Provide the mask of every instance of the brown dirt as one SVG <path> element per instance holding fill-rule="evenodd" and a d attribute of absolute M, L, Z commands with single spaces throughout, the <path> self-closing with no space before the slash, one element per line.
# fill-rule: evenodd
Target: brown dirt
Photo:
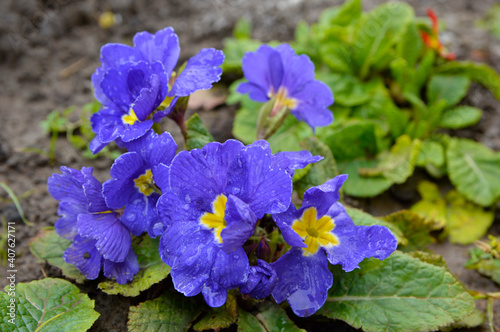
<path fill-rule="evenodd" d="M 173 0 L 166 2 L 148 0 L 135 2 L 131 0 L 80 1 L 60 0 L 2 0 L 0 4 L 0 76 L 3 80 L 0 92 L 0 181 L 8 184 L 15 193 L 24 197 L 21 201 L 25 214 L 35 226 L 29 227 L 23 224 L 13 204 L 6 202 L 8 196 L 0 190 L 0 213 L 6 220 L 16 222 L 18 283 L 50 276 L 61 276 L 58 270 L 47 265 L 39 264 L 29 251 L 28 242 L 43 226 L 52 226 L 56 220 L 57 202 L 48 195 L 45 180 L 62 165 L 77 168 L 92 166 L 98 179 L 106 181 L 112 161 L 107 159 L 85 160 L 62 137 L 57 141 L 57 161 L 53 166 L 45 155 L 25 151 L 26 148 L 48 149 L 50 139 L 43 131 L 40 124 L 53 109 L 63 109 L 72 105 L 81 106 L 93 100 L 90 76 L 99 64 L 99 48 L 107 42 L 129 42 L 136 32 L 146 30 L 153 31 L 172 25 L 180 37 L 183 60 L 193 55 L 202 47 L 222 48 L 223 39 L 230 36 L 235 22 L 241 17 L 250 19 L 254 27 L 254 37 L 267 41 L 274 39 L 285 41 L 292 39 L 294 27 L 299 20 L 315 21 L 322 9 L 343 1 L 313 0 L 259 1 L 225 0 L 198 1 L 194 0 Z M 474 22 L 488 10 L 494 1 L 415 1 L 408 1 L 415 9 L 417 15 L 424 16 L 427 8 L 432 7 L 448 28 L 442 38 L 449 43 L 450 50 L 458 54 L 459 60 L 470 59 L 486 62 L 500 70 L 500 42 L 486 32 L 475 27 Z M 474 138 L 496 150 L 500 150 L 500 103 L 482 88 L 474 86 L 466 102 L 485 110 L 484 118 L 471 129 L 459 131 L 458 135 Z M 139 300 L 105 295 L 96 289 L 96 282 L 88 282 L 81 287 L 94 299 L 101 317 L 93 326 L 92 331 L 125 331 L 129 304 L 137 304 Z M 431 249 L 445 257 L 452 271 L 471 289 L 482 291 L 499 291 L 498 286 L 475 272 L 463 269 L 463 265 L 467 258 L 467 247 L 442 243 L 431 245 Z M 382 196 L 371 200 L 349 200 L 353 204 L 377 215 L 384 215 L 409 206 L 417 199 L 413 178 L 408 185 L 398 186 Z M 234 107 L 221 106 L 211 111 L 200 112 L 202 118 L 220 142 L 230 138 Z M 121 16 L 122 23 L 104 31 L 96 24 L 99 14 L 108 9 Z M 165 123 L 164 128 L 172 132 L 178 143 L 182 141 L 179 132 L 173 123 Z M 365 1 L 365 9 L 371 9 L 382 1 Z M 2 276 L 0 287 L 6 286 L 7 280 Z M 499 235 L 498 226 L 494 226 L 493 233 Z M 496 322 L 500 325 L 500 315 L 496 314 Z M 142 301 L 153 295 L 148 293 Z M 344 324 L 334 326 L 344 329 Z"/>

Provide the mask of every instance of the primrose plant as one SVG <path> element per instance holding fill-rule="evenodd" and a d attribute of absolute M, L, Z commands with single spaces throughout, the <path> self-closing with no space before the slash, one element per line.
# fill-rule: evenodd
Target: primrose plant
<path fill-rule="evenodd" d="M 274 324 L 275 317 L 288 329 L 298 329 L 279 304 L 286 301 L 296 316 L 306 317 L 318 312 L 329 318 L 343 319 L 354 326 L 380 331 L 373 320 L 351 321 L 352 316 L 368 317 L 362 303 L 376 293 L 377 299 L 402 299 L 402 308 L 410 314 L 442 308 L 454 314 L 425 324 L 430 330 L 450 325 L 475 312 L 473 299 L 447 270 L 422 253 L 411 255 L 395 251 L 398 245 L 416 248 L 412 235 L 404 234 L 397 224 L 379 220 L 342 204 L 341 189 L 348 176 L 337 173 L 330 150 L 319 141 L 306 141 L 307 151 L 295 145 L 291 150 L 275 151 L 267 140 L 259 139 L 245 144 L 232 138 L 222 143 L 215 142 L 196 114 L 184 121 L 189 95 L 198 90 L 208 89 L 220 79 L 224 53 L 214 49 L 203 49 L 175 71 L 180 51 L 178 38 L 171 27 L 154 33 L 140 32 L 134 38 L 134 45 L 108 44 L 101 49 L 101 65 L 92 76 L 96 99 L 101 103 L 100 110 L 92 115 L 91 122 L 95 137 L 89 146 L 95 154 L 111 142 L 128 151 L 116 158 L 110 170 L 110 178 L 101 184 L 94 176 L 91 166 L 78 170 L 65 167 L 48 178 L 48 192 L 60 203 L 55 229 L 33 243 L 32 248 L 38 257 L 45 258 L 44 245 L 58 243 L 63 262 L 51 260 L 75 281 L 100 280 L 98 287 L 107 293 L 135 297 L 170 275 L 175 289 L 187 297 L 203 298 L 207 306 L 220 309 L 184 310 L 183 329 L 219 329 L 236 323 L 242 331 L 251 331 L 256 326 Z M 309 131 L 332 124 L 333 94 L 328 86 L 315 78 L 313 62 L 305 55 L 297 55 L 288 44 L 275 47 L 264 45 L 243 57 L 243 71 L 247 80 L 239 83 L 236 90 L 260 104 L 259 123 L 253 128 L 259 138 L 268 138 L 287 127 L 291 115 L 294 123 L 303 123 Z M 157 289 L 165 294 L 130 309 L 128 326 L 130 330 L 145 331 L 143 320 L 153 316 L 159 330 L 176 323 L 164 315 L 175 307 L 190 308 L 202 305 L 175 294 L 160 284 Z M 178 147 L 169 132 L 161 132 L 158 123 L 165 117 L 175 120 L 184 136 L 186 150 L 177 153 Z M 387 324 L 413 331 L 417 320 L 390 314 L 396 321 Z M 407 284 L 424 284 L 424 290 L 409 289 L 403 294 L 390 292 L 406 289 Z M 447 307 L 456 296 L 461 296 L 460 307 L 454 311 Z M 392 286 L 373 291 L 381 281 L 382 274 Z M 437 293 L 429 276 L 445 284 Z M 213 317 L 219 317 L 220 325 L 213 325 Z M 362 302 L 350 303 L 358 295 Z M 343 310 L 334 305 L 344 303 Z M 355 309 L 348 313 L 346 305 Z M 295 205 L 302 198 L 301 208 Z"/>
<path fill-rule="evenodd" d="M 223 143 L 211 142 L 198 149 L 176 153 L 177 146 L 170 133 L 157 134 L 151 129 L 154 121 L 159 121 L 176 109 L 178 98 L 187 97 L 196 90 L 209 88 L 220 78 L 223 53 L 213 49 L 206 49 L 187 61 L 179 73 L 174 73 L 180 50 L 177 36 L 170 27 L 151 35 L 145 31 L 134 36 L 134 46 L 107 44 L 101 50 L 101 65 L 92 76 L 96 99 L 103 105 L 92 117 L 92 127 L 96 135 L 90 147 L 96 153 L 113 140 L 128 151 L 117 158 L 110 170 L 111 178 L 102 184 L 92 175 L 92 168 L 84 168 L 80 171 L 62 166 L 62 174 L 54 174 L 48 179 L 49 193 L 60 202 L 55 230 L 60 236 L 72 241 L 63 257 L 66 262 L 74 265 L 88 279 L 97 279 L 102 268 L 105 276 L 121 284 L 129 283 L 139 271 L 138 259 L 132 247 L 132 238 L 146 235 L 152 238 L 161 237 L 158 248 L 160 257 L 169 267 L 175 289 L 187 296 L 202 294 L 208 306 L 219 307 L 226 302 L 228 290 L 240 288 L 242 293 L 261 299 L 272 295 L 279 303 L 287 299 L 297 316 L 310 316 L 324 304 L 328 290 L 332 284 L 332 276 L 328 269 L 328 262 L 342 265 L 346 271 L 352 270 L 366 257 L 386 258 L 396 249 L 397 241 L 393 234 L 383 226 L 355 226 L 339 202 L 339 189 L 348 176 L 338 176 L 317 187 L 312 187 L 305 193 L 303 207 L 297 211 L 292 203 L 294 171 L 324 159 L 305 150 L 272 154 L 269 144 L 262 139 L 246 146 L 235 139 Z M 334 117 L 327 107 L 333 103 L 332 91 L 323 83 L 314 79 L 314 66 L 307 56 L 297 56 L 290 46 L 283 45 L 275 49 L 265 46 L 247 56 L 243 67 L 251 80 L 238 88 L 260 101 L 271 101 L 270 119 L 284 109 L 312 127 L 328 125 Z M 251 265 L 244 246 L 254 234 L 257 224 L 272 221 L 265 215 L 271 215 L 283 233 L 284 239 L 293 248 L 279 258 L 258 259 L 256 266 Z"/>

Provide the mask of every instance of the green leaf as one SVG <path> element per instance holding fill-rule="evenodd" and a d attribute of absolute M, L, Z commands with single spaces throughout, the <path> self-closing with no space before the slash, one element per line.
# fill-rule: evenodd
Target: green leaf
<path fill-rule="evenodd" d="M 170 267 L 165 264 L 161 259 L 158 251 L 159 239 L 152 239 L 148 236 L 135 237 L 132 246 L 137 256 L 139 264 L 139 271 L 134 277 L 132 281 L 126 284 L 121 285 L 112 280 L 103 281 L 99 283 L 98 287 L 104 292 L 111 295 L 119 294 L 125 296 L 138 296 L 140 292 L 148 289 L 154 284 L 166 278 L 170 272 Z"/>
<path fill-rule="evenodd" d="M 388 258 L 383 261 L 372 259 L 366 260 L 360 264 L 361 270 L 357 270 L 347 273 L 342 271 L 339 266 L 334 266 L 334 286 L 330 289 L 327 301 L 317 313 L 333 319 L 340 319 L 352 326 L 369 332 L 374 331 L 431 331 L 446 327 L 461 321 L 463 317 L 471 315 L 476 311 L 474 299 L 450 272 L 446 269 L 420 260 L 407 254 L 396 251 Z"/>
<path fill-rule="evenodd" d="M 196 319 L 200 312 L 200 308 L 198 304 L 193 298 L 189 298 L 179 293 L 173 293 L 169 292 L 156 299 L 147 301 L 142 303 L 137 306 L 130 306 L 127 326 L 129 332 L 155 332 L 159 331 L 180 332 L 187 331 L 193 321 Z"/>
<path fill-rule="evenodd" d="M 491 211 L 485 211 L 480 207 L 468 201 L 459 193 L 453 190 L 452 190 L 446 195 L 446 199 L 449 205 L 449 209 L 447 211 L 447 228 L 449 231 L 450 242 L 462 244 L 470 244 L 484 236 L 493 222 L 494 218 L 494 213 Z"/>
<path fill-rule="evenodd" d="M 197 113 L 194 113 L 186 122 L 187 135 L 186 146 L 186 150 L 191 150 L 197 148 L 201 148 L 210 142 L 214 141 L 213 137 L 203 124 Z"/>
<path fill-rule="evenodd" d="M 449 107 L 454 105 L 464 98 L 470 86 L 470 81 L 468 77 L 464 75 L 433 75 L 431 78 L 427 87 L 427 99 L 429 104 L 433 104 L 442 99 L 446 101 L 446 105 Z"/>
<path fill-rule="evenodd" d="M 392 181 L 381 175 L 366 177 L 359 174 L 358 170 L 366 168 L 374 167 L 378 164 L 376 160 L 364 160 L 356 160 L 344 162 L 338 162 L 339 173 L 342 174 L 347 173 L 349 176 L 347 180 L 342 187 L 345 193 L 345 194 L 356 197 L 374 197 L 388 189 L 392 185 Z"/>
<path fill-rule="evenodd" d="M 398 55 L 405 60 L 408 66 L 413 68 L 415 66 L 417 61 L 420 56 L 423 46 L 422 38 L 418 29 L 415 24 L 416 23 L 411 22 L 408 26 L 405 33 L 397 45 L 397 49 Z"/>
<path fill-rule="evenodd" d="M 201 317 L 196 323 L 193 327 L 196 331 L 213 330 L 218 330 L 229 327 L 237 322 L 238 316 L 238 307 L 236 302 L 236 298 L 229 292 L 227 300 L 224 306 L 217 308 L 211 308 L 208 313 Z"/>
<path fill-rule="evenodd" d="M 408 252 L 408 251 L 421 250 L 426 248 L 426 246 L 434 242 L 434 238 L 429 234 L 437 228 L 433 221 L 421 217 L 412 211 L 407 210 L 403 210 L 391 214 L 384 217 L 383 220 L 395 225 L 402 231 L 407 240 L 402 250 Z"/>
<path fill-rule="evenodd" d="M 321 45 L 319 50 L 322 61 L 328 68 L 335 72 L 340 73 L 353 74 L 352 63 L 349 50 L 345 43 L 337 41 L 331 41 Z"/>
<path fill-rule="evenodd" d="M 5 286 L 5 293 L 0 291 L 0 311 L 2 319 L 0 322 L 0 327 L 2 331 L 10 331 L 12 327 L 16 327 L 18 331 L 42 332 L 63 331 L 72 332 L 83 331 L 87 331 L 97 319 L 100 315 L 94 309 L 94 300 L 90 300 L 86 294 L 81 294 L 78 287 L 63 279 L 50 278 L 46 278 L 41 280 L 37 280 L 27 283 L 20 283 L 16 285 L 15 292 L 10 290 L 10 286 Z M 7 306 L 11 304 L 11 299 L 15 299 L 15 326 L 10 323 L 9 309 Z"/>
<path fill-rule="evenodd" d="M 450 61 L 436 68 L 436 73 L 449 74 L 463 74 L 469 77 L 471 81 L 481 84 L 492 92 L 496 99 L 500 100 L 500 78 L 497 72 L 491 67 L 485 64 L 466 61 Z"/>
<path fill-rule="evenodd" d="M 446 226 L 446 231 L 449 235 L 449 239 L 451 243 L 467 244 L 472 243 L 484 236 L 493 221 L 494 216 L 493 212 L 483 210 L 482 208 L 468 201 L 460 194 L 454 190 L 449 191 L 443 200 L 437 185 L 430 182 L 424 181 L 418 184 L 418 190 L 423 199 L 411 207 L 411 210 L 427 220 L 436 222 L 436 227 Z"/>
<path fill-rule="evenodd" d="M 364 168 L 359 170 L 361 175 L 370 176 L 382 176 L 394 183 L 404 183 L 408 177 L 412 176 L 421 148 L 421 141 L 417 139 L 412 140 L 409 136 L 405 135 L 399 137 L 394 145 L 389 152 L 384 152 L 378 156 L 379 162 L 375 168 L 366 169 Z"/>
<path fill-rule="evenodd" d="M 251 37 L 252 26 L 250 21 L 246 19 L 240 18 L 237 22 L 233 30 L 233 37 L 237 39 L 250 39 Z"/>
<path fill-rule="evenodd" d="M 443 145 L 436 141 L 432 140 L 423 140 L 422 143 L 421 150 L 418 156 L 417 160 L 416 165 L 421 166 L 425 166 L 430 163 L 438 167 L 442 166 L 445 162 L 445 158 L 444 149 Z"/>
<path fill-rule="evenodd" d="M 483 246 L 488 247 L 491 245 L 484 243 L 480 248 L 473 248 L 469 251 L 470 259 L 466 262 L 465 267 L 468 269 L 472 269 L 476 270 L 480 273 L 492 279 L 496 283 L 500 285 L 500 261 L 498 258 L 498 252 L 494 253 L 492 252 L 491 248 L 483 248 Z"/>
<path fill-rule="evenodd" d="M 438 186 L 434 183 L 427 181 L 421 181 L 418 185 L 417 189 L 422 199 L 418 202 L 413 205 L 410 210 L 414 212 L 422 217 L 434 222 L 437 227 L 441 228 L 447 226 L 447 209 L 446 202 L 442 198 Z"/>
<path fill-rule="evenodd" d="M 400 228 L 397 225 L 375 217 L 358 209 L 349 207 L 345 207 L 346 211 L 353 221 L 357 226 L 366 226 L 379 225 L 387 227 L 395 236 L 399 244 L 406 245 L 408 242 Z"/>
<path fill-rule="evenodd" d="M 316 78 L 328 85 L 331 89 L 335 97 L 335 104 L 337 105 L 349 107 L 360 105 L 368 102 L 379 87 L 380 82 L 377 80 L 373 80 L 366 82 L 361 81 L 356 77 L 346 74 L 323 72 L 317 72 Z"/>
<path fill-rule="evenodd" d="M 359 78 L 366 78 L 372 67 L 380 67 L 390 59 L 389 52 L 391 47 L 398 43 L 401 38 L 405 33 L 408 25 L 413 20 L 413 8 L 405 3 L 395 2 L 381 5 L 363 16 L 358 22 L 355 28 L 353 39 L 355 48 L 353 55 L 353 59 L 359 69 Z"/>
<path fill-rule="evenodd" d="M 85 280 L 85 276 L 79 272 L 79 271 L 74 265 L 66 263 L 63 258 L 64 251 L 71 245 L 71 241 L 61 237 L 53 229 L 49 230 L 45 229 L 40 231 L 36 238 L 30 241 L 29 245 L 31 253 L 39 259 L 39 262 L 47 261 L 48 263 L 61 269 L 63 274 L 67 277 L 73 279 L 79 283 L 83 283 Z"/>
<path fill-rule="evenodd" d="M 447 169 L 451 181 L 459 191 L 469 199 L 482 206 L 490 206 L 496 202 L 500 197 L 500 154 L 493 151 L 482 144 L 466 139 L 452 139 L 449 143 L 447 151 Z"/>
<path fill-rule="evenodd" d="M 339 6 L 326 9 L 323 11 L 318 21 L 320 25 L 327 26 L 335 25 L 344 26 L 348 26 L 361 17 L 362 9 L 361 4 L 361 0 L 350 0 Z"/>
<path fill-rule="evenodd" d="M 309 137 L 302 141 L 300 144 L 302 148 L 309 151 L 314 155 L 319 155 L 324 157 L 324 159 L 311 165 L 307 173 L 294 183 L 294 187 L 298 190 L 299 197 L 302 197 L 305 191 L 311 187 L 320 185 L 339 174 L 338 173 L 335 160 L 329 148 L 315 137 Z"/>
<path fill-rule="evenodd" d="M 452 109 L 445 111 L 440 122 L 439 126 L 444 128 L 457 129 L 463 128 L 472 125 L 476 124 L 481 118 L 482 114 L 482 110 L 474 107 L 468 106 L 459 106 Z"/>
<path fill-rule="evenodd" d="M 298 328 L 289 318 L 283 309 L 279 306 L 267 301 L 261 304 L 255 315 L 239 308 L 238 309 L 238 322 L 237 320 L 238 327 L 237 332 L 253 332 L 257 331 L 268 332 L 280 332 L 284 331 L 299 332 L 305 332 L 305 330 Z"/>
<path fill-rule="evenodd" d="M 368 155 L 374 156 L 378 152 L 377 147 L 377 141 L 375 133 L 375 126 L 372 122 L 354 120 L 341 124 L 339 128 L 327 131 L 322 135 L 321 139 L 331 150 L 336 160 L 340 162 L 341 161 L 349 160 Z"/>

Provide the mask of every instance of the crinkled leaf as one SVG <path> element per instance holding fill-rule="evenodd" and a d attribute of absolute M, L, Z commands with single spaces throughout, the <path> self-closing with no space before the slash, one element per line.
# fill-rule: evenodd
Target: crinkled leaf
<path fill-rule="evenodd" d="M 367 103 L 353 108 L 352 115 L 350 116 L 365 120 L 368 119 L 377 125 L 376 130 L 377 136 L 380 132 L 381 136 L 385 136 L 390 133 L 393 138 L 398 137 L 403 134 L 408 122 L 408 116 L 396 106 L 393 99 L 389 95 L 387 89 L 381 85 Z"/>
<path fill-rule="evenodd" d="M 468 269 L 473 269 L 486 276 L 491 278 L 494 282 L 500 285 L 500 260 L 493 256 L 491 252 L 486 252 L 479 248 L 474 248 L 469 251 L 470 259 L 466 262 L 465 267 Z"/>
<path fill-rule="evenodd" d="M 237 323 L 238 327 L 237 331 L 240 332 L 255 332 L 259 331 L 263 332 L 267 332 L 267 330 L 266 329 L 256 317 L 250 313 L 240 308 L 238 308 L 238 319 Z"/>
<path fill-rule="evenodd" d="M 354 161 L 338 162 L 339 174 L 347 173 L 349 177 L 342 187 L 345 193 L 348 195 L 356 197 L 373 197 L 385 191 L 392 185 L 392 181 L 381 175 L 368 177 L 360 175 L 358 171 L 360 169 L 375 167 L 377 164 L 377 160 L 352 160 Z"/>
<path fill-rule="evenodd" d="M 187 136 L 186 145 L 186 149 L 191 150 L 197 148 L 201 148 L 210 142 L 214 142 L 214 138 L 204 125 L 196 112 L 186 121 Z"/>
<path fill-rule="evenodd" d="M 452 139 L 449 143 L 447 151 L 447 169 L 451 181 L 459 191 L 469 199 L 482 206 L 489 206 L 495 203 L 500 197 L 500 154 L 493 151 L 482 144 L 466 139 Z"/>
<path fill-rule="evenodd" d="M 345 74 L 325 72 L 317 72 L 317 79 L 328 85 L 331 89 L 335 98 L 335 104 L 338 105 L 349 107 L 360 105 L 368 102 L 376 91 L 379 84 L 378 80 L 375 80 L 364 82 L 353 76 Z"/>
<path fill-rule="evenodd" d="M 349 25 L 361 17 L 362 10 L 361 5 L 361 0 L 349 0 L 344 3 L 340 6 L 329 8 L 323 11 L 319 19 L 319 24 L 326 26 L 336 25 L 343 26 L 347 26 Z"/>
<path fill-rule="evenodd" d="M 170 272 L 170 267 L 165 264 L 161 259 L 158 251 L 159 239 L 152 239 L 147 236 L 142 236 L 144 237 L 135 238 L 132 247 L 137 256 L 140 269 L 131 282 L 122 285 L 113 280 L 104 281 L 99 283 L 98 287 L 104 292 L 111 295 L 119 294 L 125 296 L 138 296 L 140 292 L 148 289 L 154 284 L 166 278 Z"/>
<path fill-rule="evenodd" d="M 377 155 L 377 142 L 375 132 L 375 126 L 373 123 L 366 121 L 351 121 L 340 126 L 341 127 L 326 131 L 321 135 L 321 139 L 331 150 L 335 159 L 340 162 L 340 161 L 351 160 L 360 157 Z"/>
<path fill-rule="evenodd" d="M 427 181 L 423 181 L 418 184 L 417 189 L 422 198 L 421 200 L 413 205 L 410 210 L 423 217 L 434 222 L 438 226 L 441 228 L 447 226 L 447 209 L 446 202 L 442 198 L 439 189 L 437 185 L 431 182 Z"/>
<path fill-rule="evenodd" d="M 486 210 L 466 200 L 461 194 L 454 190 L 449 191 L 443 200 L 441 196 L 437 185 L 423 180 L 418 186 L 418 190 L 423 199 L 411 207 L 411 210 L 424 218 L 428 220 L 433 220 L 437 226 L 445 226 L 451 243 L 468 244 L 481 238 L 485 234 L 492 223 L 494 218 L 494 213 Z"/>
<path fill-rule="evenodd" d="M 423 218 L 411 211 L 407 210 L 402 210 L 386 216 L 383 219 L 388 222 L 397 226 L 403 233 L 407 241 L 401 249 L 402 250 L 407 252 L 417 250 L 421 250 L 434 241 L 434 239 L 430 233 L 437 229 L 436 224 L 431 220 Z"/>
<path fill-rule="evenodd" d="M 281 307 L 273 303 L 269 302 L 265 302 L 260 305 L 259 312 L 255 316 L 264 330 L 270 332 L 279 332 L 283 331 L 292 332 L 305 332 L 305 330 L 298 328 Z"/>
<path fill-rule="evenodd" d="M 330 290 L 328 299 L 322 309 L 317 312 L 330 318 L 343 320 L 355 328 L 361 328 L 365 331 L 430 331 L 449 326 L 462 320 L 463 317 L 471 315 L 476 311 L 474 300 L 456 278 L 445 268 L 424 262 L 407 254 L 397 251 L 383 261 L 372 259 L 366 260 L 360 264 L 361 269 L 346 273 L 338 266 L 334 266 L 334 284 Z"/>
<path fill-rule="evenodd" d="M 417 159 L 416 165 L 421 166 L 425 166 L 428 164 L 432 164 L 437 167 L 443 166 L 445 162 L 445 158 L 444 149 L 443 145 L 439 142 L 432 140 L 423 140 L 422 143 L 420 152 Z"/>
<path fill-rule="evenodd" d="M 394 235 L 396 237 L 398 244 L 405 245 L 408 243 L 408 239 L 406 239 L 403 233 L 399 227 L 395 224 L 386 221 L 373 216 L 358 209 L 349 207 L 346 207 L 346 211 L 353 221 L 357 226 L 366 226 L 379 225 L 387 227 Z"/>
<path fill-rule="evenodd" d="M 352 62 L 350 56 L 349 48 L 345 43 L 338 41 L 330 41 L 330 42 L 322 44 L 319 49 L 320 55 L 325 65 L 329 67 L 333 72 L 340 73 L 353 74 Z"/>
<path fill-rule="evenodd" d="M 364 168 L 359 170 L 360 174 L 366 176 L 383 176 L 393 183 L 404 183 L 413 173 L 421 147 L 421 141 L 418 139 L 411 139 L 407 134 L 399 137 L 394 145 L 389 152 L 382 153 L 378 158 L 380 161 L 376 167 L 372 168 Z"/>
<path fill-rule="evenodd" d="M 158 298 L 144 302 L 136 306 L 130 306 L 127 326 L 129 332 L 145 332 L 156 331 L 182 332 L 187 331 L 191 324 L 200 313 L 200 308 L 198 304 L 193 298 L 189 298 L 179 293 L 167 293 Z"/>
<path fill-rule="evenodd" d="M 90 300 L 86 294 L 82 294 L 76 286 L 65 280 L 53 278 L 46 278 L 41 280 L 37 280 L 27 283 L 21 283 L 17 284 L 14 297 L 9 296 L 10 285 L 5 287 L 5 293 L 0 291 L 0 311 L 2 319 L 0 322 L 0 329 L 3 331 L 12 331 L 14 326 L 17 331 L 25 332 L 30 331 L 44 332 L 63 331 L 72 332 L 83 331 L 87 331 L 97 319 L 100 314 L 94 310 L 94 300 Z M 8 313 L 8 306 L 12 298 L 15 298 L 16 310 L 15 326 L 8 322 L 11 318 Z"/>
<path fill-rule="evenodd" d="M 470 82 L 469 78 L 464 75 L 433 75 L 431 78 L 427 87 L 427 99 L 429 104 L 433 104 L 442 99 L 446 101 L 446 105 L 449 107 L 454 105 L 464 98 L 469 88 Z"/>
<path fill-rule="evenodd" d="M 409 67 L 414 67 L 420 55 L 423 45 L 422 39 L 419 31 L 415 23 L 411 22 L 407 27 L 406 31 L 401 40 L 397 45 L 397 51 L 398 55 L 405 60 Z"/>
<path fill-rule="evenodd" d="M 500 99 L 500 78 L 497 72 L 491 67 L 485 64 L 467 61 L 450 61 L 436 68 L 436 73 L 451 74 L 463 74 L 468 76 L 471 81 L 481 84 L 492 92 L 496 99 Z"/>
<path fill-rule="evenodd" d="M 212 308 L 194 324 L 193 329 L 197 331 L 214 330 L 219 330 L 223 328 L 226 328 L 237 322 L 238 318 L 238 309 L 235 297 L 229 292 L 226 303 L 222 307 L 216 308 Z"/>
<path fill-rule="evenodd" d="M 79 283 L 83 283 L 85 280 L 85 276 L 79 272 L 79 271 L 74 265 L 66 263 L 63 258 L 64 251 L 71 245 L 71 241 L 59 236 L 54 229 L 45 229 L 40 231 L 36 238 L 31 240 L 29 245 L 31 253 L 37 257 L 41 261 L 46 260 L 48 263 L 61 269 L 63 274 L 67 277 L 73 279 Z"/>
<path fill-rule="evenodd" d="M 445 111 L 441 119 L 439 126 L 444 128 L 457 129 L 463 128 L 469 126 L 476 124 L 481 118 L 482 114 L 482 110 L 474 107 L 468 106 L 459 106 L 452 109 Z"/>
<path fill-rule="evenodd" d="M 365 78 L 372 67 L 380 68 L 387 62 L 390 57 L 388 53 L 391 47 L 400 41 L 401 37 L 405 34 L 407 27 L 413 19 L 413 8 L 407 4 L 399 2 L 392 2 L 386 4 L 380 5 L 370 12 L 364 15 L 358 22 L 355 28 L 353 37 L 355 49 L 353 55 L 353 59 L 358 68 L 359 77 Z"/>
<path fill-rule="evenodd" d="M 494 213 L 491 211 L 487 211 L 476 205 L 466 200 L 464 196 L 452 189 L 446 196 L 446 200 L 449 205 L 449 209 L 447 211 L 447 227 L 449 231 L 450 242 L 462 244 L 467 244 L 472 243 L 484 236 L 493 222 L 494 218 Z"/>
<path fill-rule="evenodd" d="M 331 151 L 326 145 L 315 137 L 309 137 L 302 141 L 300 145 L 303 149 L 307 150 L 314 155 L 319 155 L 324 157 L 324 159 L 309 166 L 306 174 L 301 177 L 298 181 L 294 182 L 294 187 L 298 192 L 299 196 L 302 197 L 305 191 L 311 187 L 320 185 L 339 174 L 337 170 L 336 163 Z"/>

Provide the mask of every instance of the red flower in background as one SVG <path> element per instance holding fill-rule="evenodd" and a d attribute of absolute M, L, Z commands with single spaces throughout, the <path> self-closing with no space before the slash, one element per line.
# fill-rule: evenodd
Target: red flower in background
<path fill-rule="evenodd" d="M 438 18 L 436 14 L 432 9 L 428 9 L 427 14 L 431 20 L 432 24 L 432 30 L 431 34 L 421 30 L 421 35 L 423 40 L 427 47 L 434 50 L 443 58 L 449 60 L 456 60 L 456 54 L 447 51 L 439 39 L 439 27 Z"/>

